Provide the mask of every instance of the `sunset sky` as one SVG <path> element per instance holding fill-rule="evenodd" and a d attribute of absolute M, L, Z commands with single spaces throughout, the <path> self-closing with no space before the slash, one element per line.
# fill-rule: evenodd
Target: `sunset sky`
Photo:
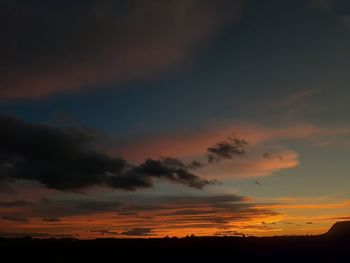
<path fill-rule="evenodd" d="M 318 234 L 325 232 L 335 221 L 350 220 L 350 87 L 350 0 L 340 0 L 89 0 L 81 1 L 59 0 L 0 0 L 0 236 L 15 237 L 30 235 L 37 238 L 58 237 L 90 238 L 111 237 L 119 238 L 200 235 L 252 235 L 257 236 Z"/>

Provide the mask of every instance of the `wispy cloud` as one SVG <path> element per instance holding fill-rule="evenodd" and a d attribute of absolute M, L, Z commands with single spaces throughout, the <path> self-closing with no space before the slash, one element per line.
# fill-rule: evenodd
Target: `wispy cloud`
<path fill-rule="evenodd" d="M 237 20 L 240 15 L 240 0 L 230 1 L 223 0 L 215 1 L 183 0 L 151 1 L 136 0 L 125 1 L 94 0 L 86 2 L 73 3 L 65 0 L 59 5 L 53 2 L 46 2 L 29 5 L 26 1 L 2 2 L 0 9 L 0 22 L 3 26 L 3 40 L 0 47 L 2 73 L 0 75 L 0 98 L 40 98 L 50 95 L 116 82 L 123 82 L 131 78 L 135 79 L 146 78 L 168 70 L 179 64 L 189 61 L 203 41 L 209 42 L 224 26 Z"/>
<path fill-rule="evenodd" d="M 12 216 L 4 216 L 3 215 L 2 220 L 6 220 L 11 221 L 24 223 L 29 222 L 29 219 L 24 217 Z"/>
<path fill-rule="evenodd" d="M 115 140 L 107 150 L 112 155 L 120 155 L 136 162 L 139 162 L 147 156 L 154 158 L 158 158 L 162 156 L 181 157 L 200 155 L 206 152 L 208 145 L 215 145 L 229 136 L 235 134 L 242 137 L 247 140 L 249 144 L 249 148 L 266 143 L 272 143 L 290 140 L 304 140 L 315 141 L 318 139 L 330 138 L 338 136 L 350 134 L 350 127 L 323 127 L 311 124 L 301 122 L 272 127 L 251 123 L 240 123 L 223 125 L 219 125 L 215 128 L 211 128 L 191 131 L 181 132 L 181 130 L 176 132 L 145 137 L 146 136 L 135 137 L 121 141 Z"/>
<path fill-rule="evenodd" d="M 60 218 L 56 217 L 51 217 L 47 218 L 43 218 L 43 221 L 46 222 L 52 223 L 55 222 L 59 222 L 62 220 Z"/>
<path fill-rule="evenodd" d="M 114 149 L 106 150 L 111 154 L 118 154 L 139 163 L 146 156 L 150 156 L 157 159 L 161 156 L 170 156 L 181 159 L 197 160 L 201 162 L 206 162 L 206 153 L 209 145 L 213 145 L 210 149 L 220 150 L 218 142 L 224 142 L 228 135 L 236 134 L 243 137 L 249 144 L 237 145 L 234 141 L 227 143 L 223 143 L 224 148 L 235 153 L 246 153 L 244 155 L 240 154 L 235 154 L 235 157 L 241 156 L 245 158 L 224 158 L 220 163 L 213 162 L 200 168 L 199 174 L 216 176 L 221 175 L 225 177 L 238 177 L 242 178 L 246 177 L 270 175 L 274 172 L 285 169 L 290 169 L 299 165 L 299 153 L 294 150 L 289 150 L 286 143 L 299 141 L 312 147 L 319 145 L 322 142 L 328 141 L 332 142 L 337 141 L 339 137 L 350 136 L 350 127 L 325 127 L 304 123 L 295 123 L 286 125 L 271 127 L 249 123 L 240 123 L 233 125 L 225 125 L 220 127 L 214 128 L 203 129 L 199 131 L 182 132 L 146 137 L 134 138 L 120 142 L 116 141 Z M 267 159 L 262 156 L 268 151 L 272 158 Z"/>
<path fill-rule="evenodd" d="M 298 153 L 288 150 L 279 150 L 275 155 L 268 159 L 263 158 L 260 153 L 254 152 L 251 155 L 244 159 L 234 162 L 224 161 L 226 162 L 217 163 L 206 167 L 201 170 L 201 175 L 206 176 L 213 176 L 218 179 L 229 178 L 243 178 L 256 177 L 269 176 L 276 172 L 282 170 L 296 168 L 299 164 L 299 158 Z"/>

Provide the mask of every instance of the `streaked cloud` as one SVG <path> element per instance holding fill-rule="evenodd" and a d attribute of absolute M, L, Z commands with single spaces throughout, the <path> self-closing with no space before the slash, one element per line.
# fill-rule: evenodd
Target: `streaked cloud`
<path fill-rule="evenodd" d="M 231 162 L 227 161 L 215 164 L 211 166 L 206 167 L 201 170 L 201 174 L 204 176 L 213 176 L 217 179 L 242 178 L 269 176 L 272 174 L 281 170 L 290 169 L 297 167 L 300 163 L 298 153 L 288 150 L 281 150 L 274 156 L 269 159 L 264 159 L 260 154 L 254 153 L 249 157 L 235 162 Z M 281 155 L 283 159 L 279 159 Z"/>
<path fill-rule="evenodd" d="M 40 98 L 50 95 L 87 88 L 100 87 L 104 84 L 119 83 L 132 79 L 147 79 L 176 66 L 190 61 L 198 49 L 210 43 L 224 26 L 238 20 L 240 13 L 240 0 L 230 1 L 223 0 L 215 1 L 184 0 L 150 1 L 137 0 L 127 1 L 94 0 L 85 2 L 60 1 L 60 4 L 46 1 L 32 5 L 24 1 L 6 1 L 1 3 L 0 23 L 7 26 L 3 28 L 3 40 L 0 46 L 2 72 L 0 76 L 0 98 L 5 99 L 22 98 Z"/>
<path fill-rule="evenodd" d="M 244 197 L 236 195 L 220 195 L 210 196 L 206 195 L 176 196 L 162 195 L 164 196 L 145 196 L 135 197 L 131 200 L 127 198 L 119 203 L 106 206 L 97 204 L 114 204 L 110 200 L 70 200 L 66 199 L 45 201 L 38 202 L 34 208 L 26 211 L 22 209 L 21 214 L 30 216 L 30 221 L 26 223 L 11 221 L 3 222 L 9 231 L 15 229 L 22 232 L 37 232 L 39 227 L 41 232 L 77 234 L 81 237 L 92 237 L 108 235 L 129 236 L 164 236 L 168 234 L 184 236 L 193 232 L 200 235 L 207 233 L 214 234 L 220 230 L 258 221 L 267 221 L 279 217 L 276 212 Z M 47 216 L 52 213 L 51 217 L 55 218 L 60 213 L 60 220 L 48 220 L 44 226 L 41 219 L 43 215 Z M 91 209 L 87 210 L 78 204 L 90 204 L 101 208 L 97 210 Z M 3 216 L 11 217 L 10 213 Z M 75 213 L 71 208 L 75 206 Z M 6 213 L 0 210 L 0 214 Z M 67 210 L 73 212 L 67 214 Z"/>
<path fill-rule="evenodd" d="M 206 162 L 206 156 L 202 153 L 205 153 L 208 145 L 218 145 L 217 142 L 224 141 L 228 135 L 241 136 L 249 143 L 244 148 L 244 158 L 227 158 L 219 163 L 214 163 L 201 167 L 197 173 L 209 176 L 218 176 L 219 178 L 234 177 L 239 178 L 270 175 L 274 172 L 285 169 L 290 169 L 299 166 L 299 153 L 294 150 L 288 149 L 288 142 L 302 142 L 310 145 L 310 147 L 318 146 L 324 142 L 336 142 L 339 137 L 346 137 L 350 135 L 350 128 L 345 126 L 335 127 L 325 127 L 304 123 L 297 123 L 279 127 L 271 127 L 249 123 L 241 123 L 241 124 L 221 126 L 221 127 L 189 132 L 160 135 L 147 137 L 133 138 L 130 141 L 116 142 L 116 149 L 108 149 L 109 154 L 119 154 L 137 162 L 143 160 L 144 156 L 151 156 L 156 159 L 162 156 L 170 156 L 186 160 L 188 159 L 202 161 Z M 272 158 L 263 158 L 267 151 Z M 239 152 L 243 150 L 240 146 Z M 234 157 L 240 157 L 240 154 Z"/>
<path fill-rule="evenodd" d="M 107 151 L 112 155 L 119 155 L 139 163 L 146 156 L 154 158 L 158 158 L 162 156 L 178 157 L 195 156 L 205 153 L 208 145 L 214 145 L 231 135 L 236 136 L 241 136 L 248 141 L 250 148 L 264 144 L 273 143 L 290 140 L 304 140 L 308 139 L 309 142 L 318 141 L 318 139 L 330 138 L 338 136 L 350 134 L 350 127 L 343 126 L 337 127 L 323 127 L 316 125 L 305 123 L 297 123 L 280 126 L 270 127 L 262 125 L 250 123 L 239 123 L 231 125 L 219 125 L 215 128 L 212 128 L 182 132 L 181 130 L 176 132 L 144 137 L 146 136 L 135 137 L 121 141 L 116 140 Z"/>
<path fill-rule="evenodd" d="M 128 229 L 120 233 L 120 235 L 129 236 L 151 236 L 152 234 L 152 229 L 150 228 L 130 228 L 132 229 Z"/>
<path fill-rule="evenodd" d="M 25 237 L 40 238 L 76 238 L 76 236 L 70 234 L 66 234 L 62 233 L 61 234 L 57 233 L 39 232 L 17 232 L 19 231 L 13 232 L 4 232 L 0 231 L 0 237 L 7 238 L 21 238 Z"/>
<path fill-rule="evenodd" d="M 24 223 L 29 222 L 29 219 L 24 217 L 12 216 L 4 216 L 0 219 L 4 220 L 18 222 Z"/>

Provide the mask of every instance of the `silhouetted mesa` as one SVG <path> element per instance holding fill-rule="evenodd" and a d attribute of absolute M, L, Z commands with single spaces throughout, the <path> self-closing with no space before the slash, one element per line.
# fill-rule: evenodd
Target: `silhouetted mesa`
<path fill-rule="evenodd" d="M 340 222 L 336 222 L 328 231 L 325 235 L 331 237 L 340 237 L 345 238 L 345 237 L 350 239 L 350 221 L 344 221 Z"/>

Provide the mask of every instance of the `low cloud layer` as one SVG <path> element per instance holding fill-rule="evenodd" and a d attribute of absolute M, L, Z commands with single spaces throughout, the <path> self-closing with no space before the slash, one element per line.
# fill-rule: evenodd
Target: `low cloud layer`
<path fill-rule="evenodd" d="M 14 211 L 0 210 L 0 215 L 7 218 L 11 218 L 18 213 L 29 218 L 28 222 L 3 220 L 0 222 L 10 230 L 14 227 L 19 226 L 26 232 L 35 231 L 51 232 L 50 229 L 59 229 L 61 233 L 77 234 L 81 237 L 111 236 L 164 236 L 170 233 L 177 233 L 180 237 L 193 233 L 194 229 L 196 234 L 213 234 L 224 229 L 239 227 L 242 223 L 263 221 L 279 216 L 268 205 L 255 203 L 244 197 L 232 194 L 228 195 L 182 195 L 165 195 L 159 196 L 145 195 L 121 196 L 117 202 L 109 200 L 100 200 L 86 196 L 79 199 L 62 198 L 61 200 L 47 199 L 40 200 L 27 211 L 17 207 Z"/>
<path fill-rule="evenodd" d="M 152 229 L 150 228 L 132 228 L 130 229 L 129 229 L 120 233 L 120 235 L 131 236 L 148 236 L 152 235 Z"/>
<path fill-rule="evenodd" d="M 31 124 L 15 118 L 0 116 L 0 181 L 16 179 L 36 180 L 48 187 L 59 190 L 73 190 L 86 188 L 97 185 L 103 185 L 117 189 L 128 190 L 153 187 L 154 179 L 161 179 L 199 189 L 216 182 L 203 179 L 191 172 L 189 166 L 176 159 L 161 159 L 157 160 L 149 159 L 138 165 L 134 165 L 121 158 L 115 158 L 93 149 L 92 144 L 97 140 L 97 136 L 86 131 L 70 129 L 63 129 L 47 125 Z"/>
<path fill-rule="evenodd" d="M 2 219 L 3 220 L 18 222 L 24 223 L 29 222 L 29 219 L 27 218 L 15 216 L 3 216 Z"/>
<path fill-rule="evenodd" d="M 349 218 L 343 213 L 349 209 L 349 200 L 325 197 L 309 198 L 277 198 L 267 199 L 263 202 L 232 194 L 220 195 L 165 195 L 134 194 L 109 196 L 103 195 L 106 199 L 84 195 L 68 195 L 62 192 L 60 197 L 56 195 L 56 199 L 45 199 L 39 200 L 28 207 L 0 208 L 0 221 L 3 231 L 0 231 L 0 236 L 6 236 L 10 237 L 25 236 L 29 233 L 35 237 L 59 237 L 69 235 L 81 238 L 91 238 L 111 236 L 121 237 L 134 236 L 148 236 L 152 237 L 197 235 L 237 235 L 246 234 L 260 235 L 293 234 L 293 230 L 301 233 L 321 233 L 336 220 L 345 220 Z M 314 214 L 310 217 L 310 208 Z M 43 221 L 43 218 L 52 219 Z M 306 230 L 312 232 L 302 232 Z"/>

